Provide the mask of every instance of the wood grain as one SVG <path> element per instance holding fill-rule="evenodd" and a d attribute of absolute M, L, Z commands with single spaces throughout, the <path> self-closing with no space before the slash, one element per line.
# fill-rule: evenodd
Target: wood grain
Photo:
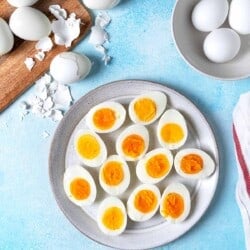
<path fill-rule="evenodd" d="M 52 20 L 53 18 L 48 9 L 51 4 L 58 4 L 69 13 L 75 12 L 77 17 L 81 19 L 82 21 L 80 36 L 73 42 L 71 47 L 69 48 L 62 46 L 55 45 L 51 51 L 47 53 L 45 59 L 41 62 L 36 60 L 36 63 L 32 71 L 28 71 L 24 63 L 26 57 L 33 57 L 36 53 L 35 46 L 36 42 L 24 41 L 16 37 L 15 38 L 15 44 L 13 50 L 6 55 L 0 57 L 0 113 L 22 93 L 30 86 L 43 74 L 48 70 L 51 60 L 59 53 L 71 49 L 84 37 L 91 26 L 92 23 L 90 15 L 83 5 L 77 0 L 71 0 L 67 1 L 63 0 L 50 0 L 48 1 L 39 1 L 34 7 L 42 11 Z M 0 6 L 0 16 L 7 21 L 12 13 L 15 9 L 9 5 L 7 1 L 1 1 Z"/>

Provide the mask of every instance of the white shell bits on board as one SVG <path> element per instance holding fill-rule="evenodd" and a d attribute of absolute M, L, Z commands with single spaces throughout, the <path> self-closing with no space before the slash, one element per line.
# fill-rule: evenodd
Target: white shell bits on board
<path fill-rule="evenodd" d="M 15 7 L 21 7 L 34 5 L 37 1 L 38 3 L 38 0 L 6 0 L 10 3 L 9 4 Z"/>
<path fill-rule="evenodd" d="M 90 71 L 91 67 L 91 63 L 89 59 L 84 55 L 73 52 L 63 52 L 59 54 L 58 54 L 52 61 L 50 65 L 50 73 L 55 80 L 62 84 L 66 84 L 75 82 L 86 77 Z"/>
<path fill-rule="evenodd" d="M 22 7 L 18 8 L 11 14 L 9 22 L 10 27 L 13 33 L 20 38 L 25 39 L 23 40 L 37 41 L 44 37 L 46 37 L 50 34 L 51 30 L 51 24 L 47 16 L 40 11 L 31 7 Z"/>
<path fill-rule="evenodd" d="M 1 33 L 0 40 L 0 56 L 5 54 L 12 50 L 14 43 L 14 37 L 10 29 L 8 24 L 7 23 L 4 19 L 0 18 L 0 35 Z"/>
<path fill-rule="evenodd" d="M 85 6 L 91 9 L 95 9 L 99 10 L 110 9 L 114 7 L 119 4 L 120 0 L 82 0 Z"/>

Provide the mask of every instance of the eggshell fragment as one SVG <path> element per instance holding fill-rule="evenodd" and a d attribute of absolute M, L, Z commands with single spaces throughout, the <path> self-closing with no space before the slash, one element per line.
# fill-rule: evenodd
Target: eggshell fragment
<path fill-rule="evenodd" d="M 10 29 L 8 24 L 7 23 L 4 19 L 0 18 L 0 35 L 1 33 L 0 40 L 0 56 L 5 54 L 12 50 L 14 43 L 14 37 Z"/>

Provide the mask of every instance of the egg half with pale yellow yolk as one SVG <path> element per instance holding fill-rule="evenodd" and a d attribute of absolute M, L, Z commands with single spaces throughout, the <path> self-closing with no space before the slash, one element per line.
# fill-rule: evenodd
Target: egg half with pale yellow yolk
<path fill-rule="evenodd" d="M 161 216 L 171 223 L 176 223 L 184 221 L 188 216 L 190 212 L 191 203 L 190 194 L 186 186 L 180 183 L 172 183 L 163 192 L 160 204 L 160 212 Z"/>
<path fill-rule="evenodd" d="M 86 130 L 79 130 L 76 134 L 74 144 L 76 152 L 81 161 L 86 165 L 90 167 L 97 167 L 99 166 L 106 160 L 107 156 L 107 151 L 106 146 L 100 136 L 93 132 L 93 131 L 85 129 Z"/>
<path fill-rule="evenodd" d="M 91 205 L 95 200 L 96 198 L 96 186 L 94 180 L 91 175 L 87 170 L 82 167 L 78 165 L 74 165 L 76 166 L 71 166 L 66 169 L 64 174 L 63 181 L 64 189 L 67 196 L 73 203 L 79 206 Z"/>
<path fill-rule="evenodd" d="M 185 119 L 181 113 L 178 110 L 174 109 L 169 109 L 162 115 L 159 121 L 157 128 L 157 136 L 158 140 L 161 145 L 161 146 L 169 148 L 171 150 L 177 149 L 184 145 L 186 141 L 188 135 L 188 131 Z"/>
<path fill-rule="evenodd" d="M 165 94 L 161 92 L 157 91 L 152 91 L 138 96 L 131 101 L 129 105 L 129 110 L 128 108 L 130 119 L 135 123 L 141 124 L 143 125 L 147 125 L 152 123 L 157 119 L 158 119 L 163 112 L 166 107 L 167 102 L 167 98 Z"/>
<path fill-rule="evenodd" d="M 86 117 L 86 122 L 88 127 L 94 131 L 98 133 L 107 133 L 112 132 L 116 130 L 121 127 L 125 120 L 126 116 L 126 111 L 124 107 L 119 103 L 117 102 L 110 101 L 108 102 L 104 102 L 97 105 L 92 108 L 91 108 Z"/>
<path fill-rule="evenodd" d="M 115 197 L 108 197 L 102 201 L 98 209 L 97 220 L 98 227 L 99 227 L 102 232 L 106 234 L 111 236 L 115 236 L 121 234 L 125 230 L 127 223 L 127 215 L 125 207 L 121 200 Z"/>
<path fill-rule="evenodd" d="M 104 162 L 99 171 L 99 182 L 101 186 L 108 194 L 113 195 L 119 195 L 123 193 L 128 187 L 130 182 L 130 173 L 129 168 L 126 162 L 124 159 L 117 155 L 112 155 Z"/>
<path fill-rule="evenodd" d="M 127 204 L 127 212 L 130 219 L 134 221 L 138 221 L 139 222 L 148 220 L 154 216 L 158 209 L 160 202 L 161 197 L 160 192 L 157 186 L 149 184 L 142 184 L 133 190 L 128 199 Z"/>

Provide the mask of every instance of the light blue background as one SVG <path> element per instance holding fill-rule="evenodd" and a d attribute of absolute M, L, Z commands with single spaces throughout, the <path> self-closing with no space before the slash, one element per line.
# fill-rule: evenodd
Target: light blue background
<path fill-rule="evenodd" d="M 124 0 L 118 7 L 108 12 L 112 18 L 112 22 L 108 28 L 110 35 L 109 53 L 114 57 L 112 63 L 106 67 L 101 63 L 99 55 L 85 39 L 75 50 L 82 53 L 86 53 L 95 64 L 91 73 L 87 79 L 71 85 L 72 94 L 75 100 L 96 87 L 108 82 L 123 79 L 144 79 L 162 83 L 182 93 L 197 105 L 208 119 L 214 130 L 219 147 L 221 160 L 219 185 L 213 202 L 206 213 L 196 226 L 179 239 L 158 249 L 227 249 L 238 250 L 245 249 L 243 232 L 240 214 L 235 201 L 235 187 L 237 179 L 237 175 L 231 131 L 232 125 L 232 110 L 238 99 L 240 94 L 250 89 L 249 79 L 229 82 L 215 80 L 202 75 L 193 70 L 185 63 L 177 52 L 171 34 L 171 16 L 175 0 Z M 48 167 L 48 158 L 50 143 L 54 132 L 58 124 L 46 119 L 41 119 L 33 115 L 29 115 L 21 122 L 19 103 L 33 93 L 34 89 L 30 88 L 27 92 L 5 111 L 0 116 L 0 249 L 107 249 L 84 236 L 72 226 L 59 209 L 55 201 L 49 184 Z M 52 134 L 45 140 L 42 135 L 45 130 Z"/>

